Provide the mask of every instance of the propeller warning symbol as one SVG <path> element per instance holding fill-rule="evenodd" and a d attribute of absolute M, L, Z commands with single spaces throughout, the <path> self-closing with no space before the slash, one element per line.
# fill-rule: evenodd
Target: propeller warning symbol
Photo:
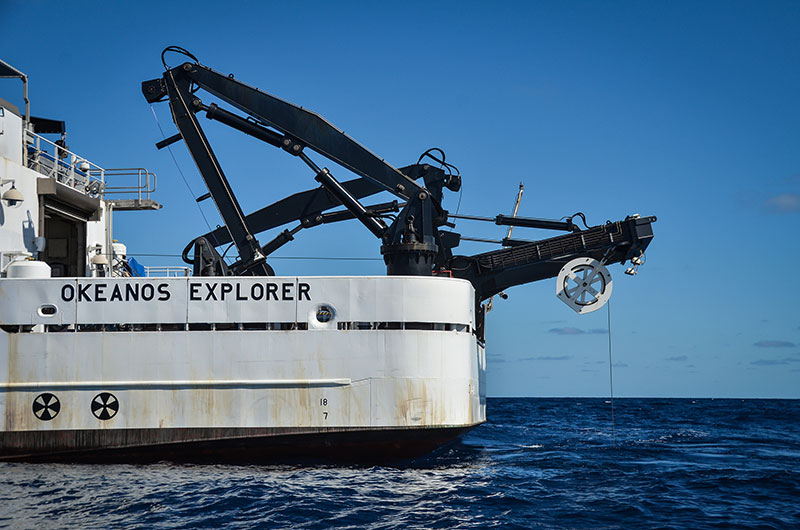
<path fill-rule="evenodd" d="M 57 416 L 60 410 L 60 402 L 56 396 L 50 393 L 42 393 L 36 397 L 33 403 L 32 408 L 34 415 L 39 419 L 43 421 L 47 421 L 51 420 Z"/>
<path fill-rule="evenodd" d="M 119 410 L 119 403 L 117 399 L 113 394 L 106 392 L 102 392 L 93 398 L 91 405 L 91 409 L 94 416 L 101 420 L 107 420 L 113 418 Z"/>

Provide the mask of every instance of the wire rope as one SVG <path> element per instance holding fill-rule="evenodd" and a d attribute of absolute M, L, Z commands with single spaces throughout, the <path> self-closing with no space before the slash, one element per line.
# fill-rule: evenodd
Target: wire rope
<path fill-rule="evenodd" d="M 177 160 L 172 150 L 171 146 L 166 146 L 169 152 L 174 164 L 184 183 L 193 201 L 197 206 L 200 213 L 207 227 L 209 232 L 213 232 L 213 230 L 200 204 L 195 201 L 196 194 L 194 193 Z M 150 107 L 158 128 L 162 136 L 162 140 L 166 138 L 165 134 L 152 104 L 151 103 Z"/>
<path fill-rule="evenodd" d="M 608 343 L 609 365 L 610 398 L 611 410 L 612 443 L 612 447 L 616 446 L 615 435 L 614 399 L 613 378 L 612 342 L 611 327 L 611 321 L 610 300 L 607 300 L 607 307 L 608 331 Z"/>

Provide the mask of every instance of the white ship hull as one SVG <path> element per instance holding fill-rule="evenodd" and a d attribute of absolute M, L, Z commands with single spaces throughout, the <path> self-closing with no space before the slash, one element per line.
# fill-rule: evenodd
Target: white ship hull
<path fill-rule="evenodd" d="M 225 278 L 140 279 L 102 278 L 0 280 L 0 367 L 0 411 L 5 419 L 0 440 L 0 460 L 177 460 L 252 461 L 294 456 L 315 458 L 406 457 L 421 454 L 485 421 L 485 354 L 474 333 L 474 294 L 470 282 L 445 278 L 395 277 Z M 323 323 L 317 318 L 320 308 L 330 309 L 332 319 Z M 385 304 L 387 300 L 404 300 L 403 304 Z"/>

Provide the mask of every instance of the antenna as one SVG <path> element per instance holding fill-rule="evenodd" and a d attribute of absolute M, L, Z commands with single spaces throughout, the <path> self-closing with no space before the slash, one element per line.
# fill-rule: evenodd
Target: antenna
<path fill-rule="evenodd" d="M 524 190 L 524 186 L 522 182 L 520 182 L 518 192 L 515 201 L 515 205 L 513 211 L 512 217 L 516 219 L 521 201 Z M 512 224 L 508 229 L 506 236 L 506 239 L 510 239 L 513 231 L 514 226 Z"/>
<path fill-rule="evenodd" d="M 513 209 L 512 218 L 516 218 L 517 216 L 521 201 L 524 190 L 524 186 L 522 182 L 520 182 L 518 192 L 515 201 L 515 205 Z M 489 300 L 486 306 L 487 313 L 493 309 L 493 295 Z M 507 231 L 506 240 L 510 239 L 513 231 L 514 225 L 510 225 Z M 501 298 L 507 299 L 507 295 L 504 293 L 500 293 Z"/>

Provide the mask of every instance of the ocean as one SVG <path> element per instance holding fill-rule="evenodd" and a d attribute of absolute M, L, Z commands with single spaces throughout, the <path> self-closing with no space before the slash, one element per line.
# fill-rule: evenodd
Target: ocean
<path fill-rule="evenodd" d="M 633 528 L 800 528 L 800 400 L 682 399 L 615 399 L 615 423 L 612 431 L 610 402 L 600 399 L 489 398 L 488 421 L 453 444 L 419 460 L 378 466 L 316 465 L 236 466 L 173 465 L 103 465 L 0 464 L 0 526 L 14 528 L 153 528 L 157 529 L 200 528 L 554 528 L 628 529 Z"/>

